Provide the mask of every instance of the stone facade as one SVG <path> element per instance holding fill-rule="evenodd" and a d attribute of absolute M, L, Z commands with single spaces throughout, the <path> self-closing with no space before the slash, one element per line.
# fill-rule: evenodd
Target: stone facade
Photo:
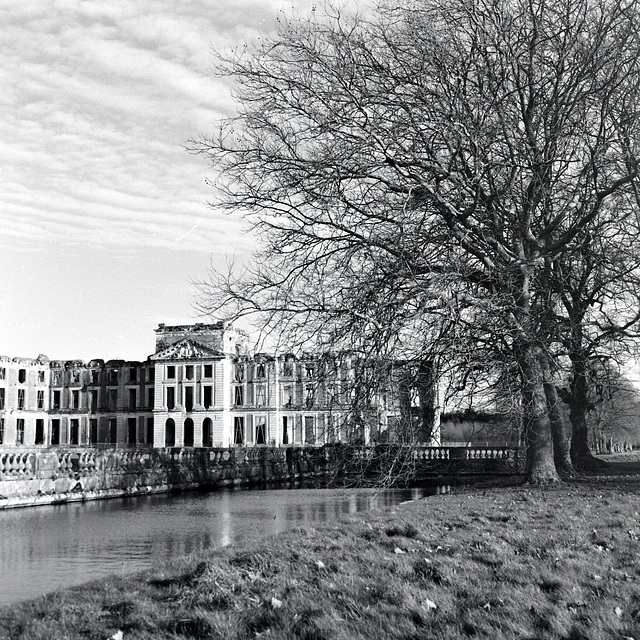
<path fill-rule="evenodd" d="M 249 354 L 247 336 L 229 324 L 221 323 L 172 326 L 159 325 L 156 331 L 156 351 L 143 362 L 114 360 L 68 361 L 49 361 L 44 355 L 34 360 L 0 357 L 0 445 L 4 447 L 42 447 L 59 446 L 196 448 L 309 445 L 354 441 L 353 421 L 349 411 L 352 373 L 349 360 L 283 355 Z M 369 413 L 376 418 L 362 423 L 354 439 L 365 443 L 375 440 L 403 417 L 403 393 L 383 389 L 369 401 Z M 438 444 L 437 433 L 429 444 Z"/>

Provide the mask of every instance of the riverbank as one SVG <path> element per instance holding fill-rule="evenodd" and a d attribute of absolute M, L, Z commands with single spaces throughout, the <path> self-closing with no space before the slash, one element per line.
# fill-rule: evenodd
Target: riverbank
<path fill-rule="evenodd" d="M 15 640 L 94 638 L 105 640 L 122 630 L 124 639 L 232 638 L 327 639 L 411 638 L 548 638 L 557 639 L 640 638 L 640 505 L 638 499 L 640 476 L 633 464 L 625 469 L 611 469 L 548 489 L 509 486 L 464 490 L 402 505 L 391 511 L 372 512 L 319 528 L 307 527 L 239 547 L 229 547 L 128 578 L 113 578 L 54 594 L 0 611 L 0 637 Z"/>

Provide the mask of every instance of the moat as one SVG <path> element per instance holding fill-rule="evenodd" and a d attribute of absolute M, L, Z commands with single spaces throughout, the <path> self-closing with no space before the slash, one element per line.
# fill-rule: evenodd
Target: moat
<path fill-rule="evenodd" d="M 209 548 L 225 546 L 245 539 L 271 535 L 298 526 L 338 519 L 346 515 L 377 508 L 386 508 L 436 492 L 434 488 L 428 489 L 374 491 L 358 489 L 281 489 L 259 490 L 220 489 L 216 491 L 155 495 L 47 506 L 35 508 L 4 511 L 0 520 L 0 564 L 3 576 L 3 587 L 0 591 L 0 605 L 5 605 L 113 574 L 126 574 L 156 566 L 160 562 Z"/>

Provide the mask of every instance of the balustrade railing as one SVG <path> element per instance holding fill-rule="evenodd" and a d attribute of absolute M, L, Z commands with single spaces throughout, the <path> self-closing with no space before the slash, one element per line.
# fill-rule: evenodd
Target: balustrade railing
<path fill-rule="evenodd" d="M 0 480 L 23 480 L 33 478 L 87 477 L 105 473 L 140 473 L 150 469 L 159 469 L 173 465 L 211 469 L 241 465 L 292 464 L 305 461 L 311 461 L 326 465 L 342 456 L 348 455 L 352 459 L 372 460 L 381 452 L 379 447 L 350 447 L 330 445 L 326 447 L 260 447 L 137 449 L 58 448 L 23 450 L 0 449 Z M 510 470 L 518 472 L 521 457 L 519 449 L 507 447 L 435 447 L 421 446 L 407 450 L 418 466 L 427 469 L 433 466 L 438 469 L 450 466 L 452 470 L 459 469 L 459 463 L 468 463 L 471 470 L 484 461 L 496 461 L 496 469 L 503 466 L 502 473 Z M 382 445 L 391 448 L 399 445 Z"/>

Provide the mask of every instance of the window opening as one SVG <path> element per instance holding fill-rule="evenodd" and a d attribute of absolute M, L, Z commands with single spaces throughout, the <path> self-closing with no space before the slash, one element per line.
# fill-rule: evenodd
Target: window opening
<path fill-rule="evenodd" d="M 173 419 L 169 418 L 165 424 L 165 447 L 171 447 L 175 446 L 175 423 Z"/>
<path fill-rule="evenodd" d="M 194 406 L 194 386 L 185 386 L 185 410 L 188 412 L 192 411 Z"/>
<path fill-rule="evenodd" d="M 36 445 L 40 445 L 44 444 L 44 419 L 36 419 L 35 435 L 35 439 L 34 444 Z"/>
<path fill-rule="evenodd" d="M 187 418 L 184 423 L 184 430 L 183 445 L 186 447 L 194 447 L 194 423 L 191 418 Z"/>
<path fill-rule="evenodd" d="M 173 387 L 168 387 L 166 388 L 167 398 L 167 409 L 172 411 L 175 407 L 175 388 Z"/>
<path fill-rule="evenodd" d="M 266 418 L 262 416 L 256 417 L 256 423 L 255 427 L 256 433 L 256 445 L 262 445 L 266 444 Z"/>
<path fill-rule="evenodd" d="M 203 423 L 203 447 L 213 447 L 213 426 L 211 418 L 206 418 Z"/>
<path fill-rule="evenodd" d="M 79 445 L 79 423 L 78 419 L 70 419 L 70 430 L 69 445 Z"/>
<path fill-rule="evenodd" d="M 51 445 L 60 445 L 60 419 L 55 419 L 51 421 Z"/>
<path fill-rule="evenodd" d="M 238 445 L 242 445 L 244 441 L 244 417 L 236 416 L 234 418 L 234 444 Z"/>

